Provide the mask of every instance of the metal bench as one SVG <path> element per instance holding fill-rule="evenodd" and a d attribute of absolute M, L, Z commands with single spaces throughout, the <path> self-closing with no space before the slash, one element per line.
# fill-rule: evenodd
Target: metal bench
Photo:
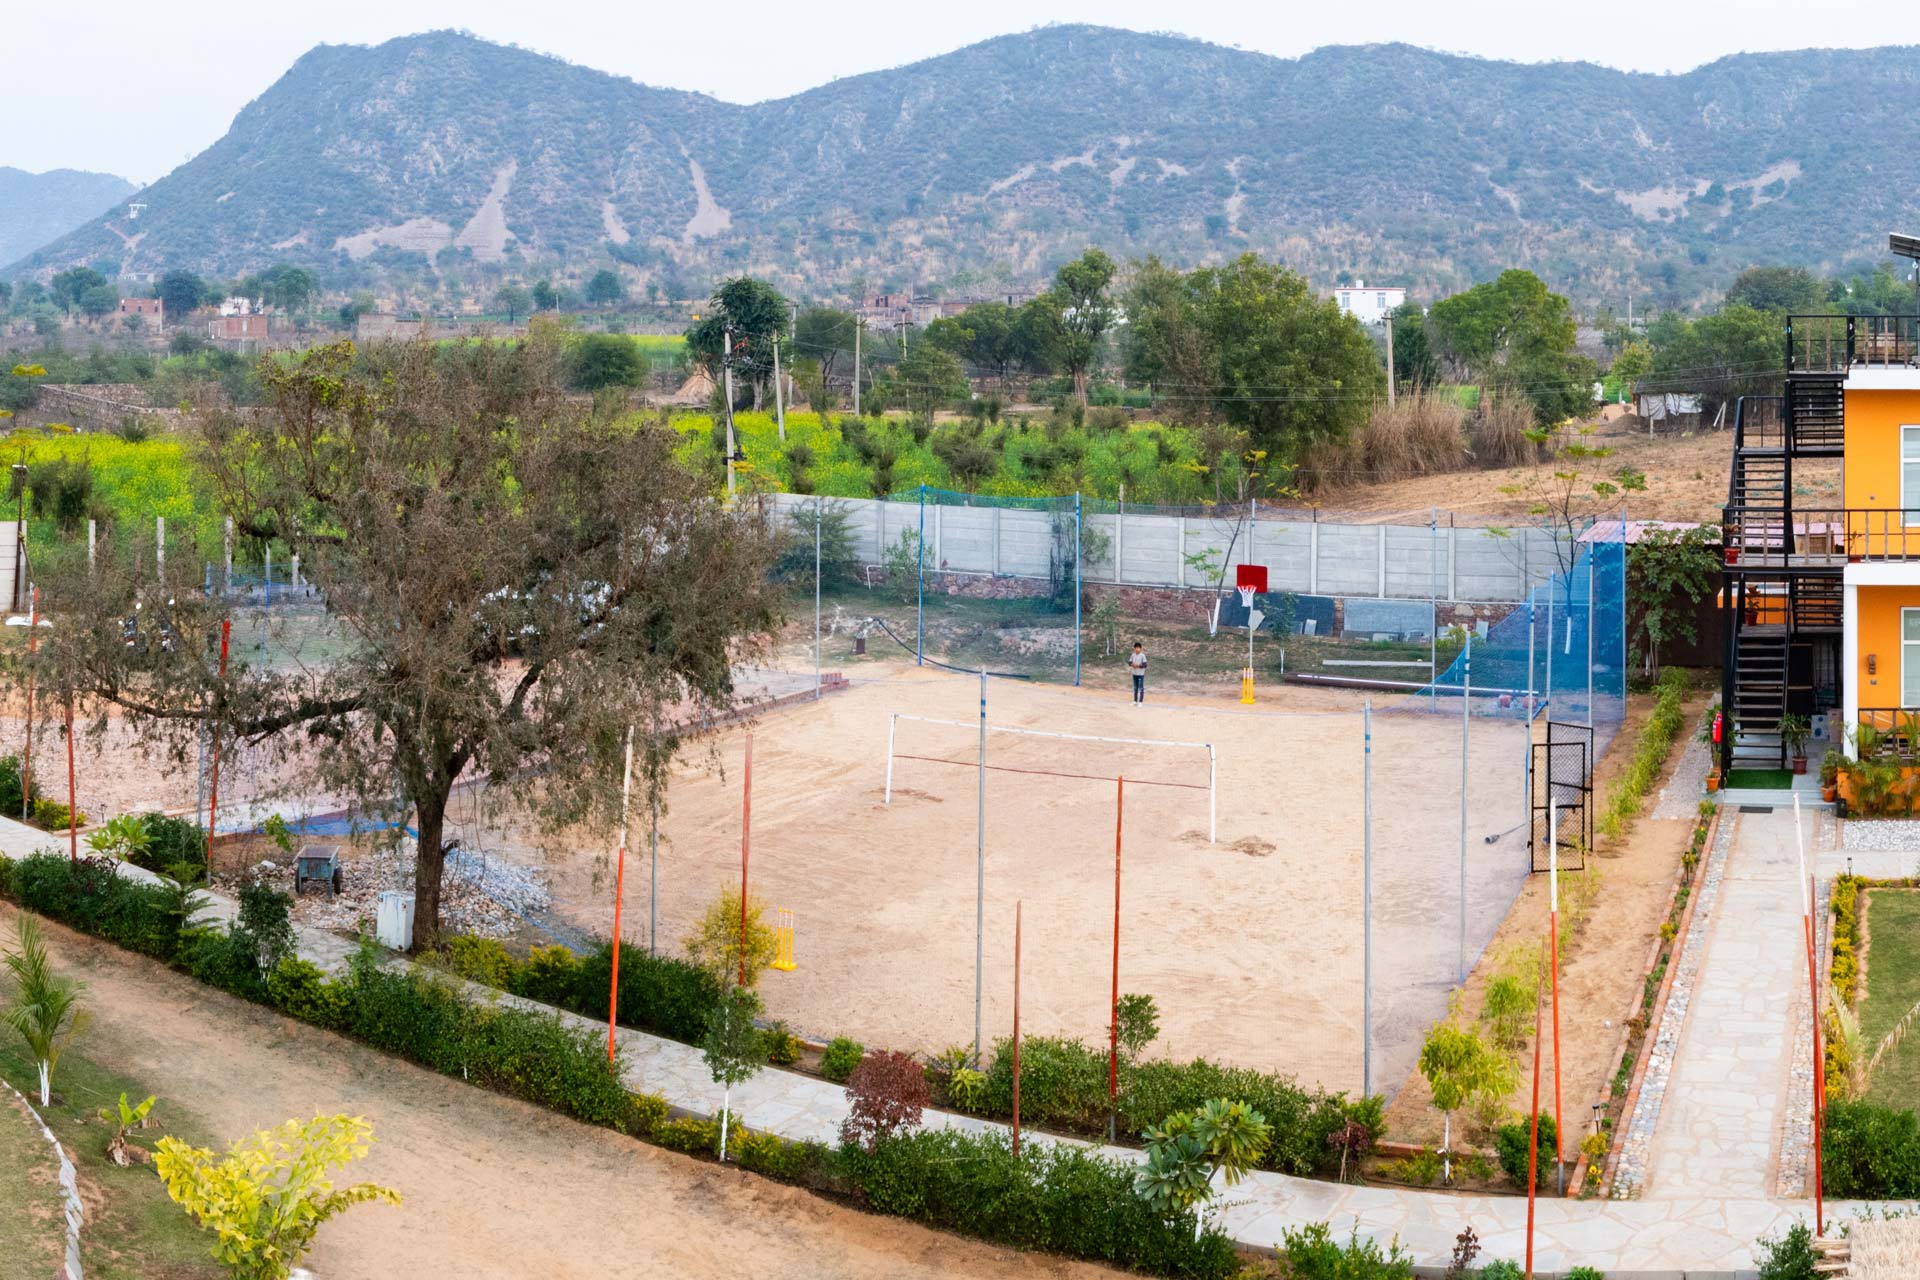
<path fill-rule="evenodd" d="M 343 886 L 343 874 L 338 845 L 310 845 L 301 847 L 295 859 L 295 897 L 309 883 L 320 884 L 327 889 L 330 899 L 337 897 Z"/>

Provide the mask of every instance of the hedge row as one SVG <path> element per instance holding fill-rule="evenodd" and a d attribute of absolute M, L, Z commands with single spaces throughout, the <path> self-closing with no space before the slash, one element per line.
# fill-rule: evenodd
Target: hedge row
<path fill-rule="evenodd" d="M 1385 1131 L 1381 1098 L 1350 1102 L 1345 1096 L 1304 1088 L 1289 1077 L 1197 1059 L 1186 1063 L 1155 1061 L 1122 1065 L 1117 1113 L 1121 1136 L 1136 1140 L 1177 1112 L 1191 1110 L 1214 1098 L 1243 1102 L 1261 1112 L 1274 1130 L 1262 1167 L 1303 1177 L 1332 1170 L 1339 1158 L 1327 1138 L 1351 1119 L 1368 1125 L 1378 1139 Z M 607 1016 L 612 948 L 604 943 L 582 958 L 560 945 L 534 949 L 526 961 L 517 961 L 495 940 L 466 936 L 450 939 L 445 961 L 462 977 L 598 1019 Z M 1023 1036 L 1021 1072 L 1022 1119 L 1028 1123 L 1067 1132 L 1105 1136 L 1110 1102 L 1108 1050 L 1065 1037 Z M 702 1039 L 709 1011 L 721 1000 L 722 986 L 698 966 L 621 946 L 618 1023 L 689 1043 Z M 960 1108 L 984 1117 L 1005 1120 L 1011 1117 L 1012 1071 L 1011 1039 L 996 1042 L 978 1105 Z"/>
<path fill-rule="evenodd" d="M 1632 759 L 1609 793 L 1598 823 L 1600 834 L 1617 839 L 1638 815 L 1646 794 L 1657 781 L 1672 748 L 1687 724 L 1683 704 L 1687 688 L 1687 675 L 1679 668 L 1670 668 L 1659 677 L 1652 713 L 1640 732 Z"/>
<path fill-rule="evenodd" d="M 663 1098 L 628 1094 L 598 1032 L 571 1027 L 558 1016 L 474 1001 L 453 985 L 415 968 L 383 969 L 376 948 L 364 944 L 345 977 L 334 979 L 290 952 L 262 968 L 262 925 L 214 930 L 182 919 L 182 893 L 120 877 L 111 863 L 39 853 L 16 864 L 0 856 L 0 893 L 33 911 L 186 970 L 199 979 L 431 1069 L 677 1150 L 704 1155 L 716 1149 L 718 1123 L 708 1118 L 671 1118 Z M 1075 1149 L 1030 1143 L 1016 1159 L 1004 1136 L 915 1131 L 876 1140 L 872 1150 L 794 1142 L 737 1127 L 729 1138 L 729 1155 L 747 1169 L 855 1200 L 863 1205 L 1020 1248 L 1047 1250 L 1164 1275 L 1223 1280 L 1239 1271 L 1231 1243 L 1215 1229 L 1196 1234 L 1192 1215 L 1161 1220 L 1133 1191 L 1134 1166 Z M 622 1013 L 682 1028 L 702 997 L 686 966 L 622 951 Z M 607 985 L 592 955 L 582 961 L 549 953 L 520 966 L 519 985 L 590 1002 L 598 983 L 599 1010 L 605 1010 Z"/>
<path fill-rule="evenodd" d="M 1920 1199 L 1920 1119 L 1913 1110 L 1891 1108 L 1870 1103 L 1831 1101 L 1826 1109 L 1822 1137 L 1822 1166 L 1825 1194 L 1837 1199 Z"/>

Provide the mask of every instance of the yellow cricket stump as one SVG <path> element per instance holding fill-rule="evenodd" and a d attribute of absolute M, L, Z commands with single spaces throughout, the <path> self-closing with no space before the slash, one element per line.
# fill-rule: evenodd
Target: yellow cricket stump
<path fill-rule="evenodd" d="M 1254 690 L 1254 679 L 1252 667 L 1243 668 L 1241 687 L 1241 703 L 1245 705 L 1253 705 L 1255 701 Z"/>
<path fill-rule="evenodd" d="M 784 972 L 793 971 L 796 967 L 794 959 L 794 918 L 791 909 L 777 908 L 775 913 L 776 955 L 772 968 Z"/>

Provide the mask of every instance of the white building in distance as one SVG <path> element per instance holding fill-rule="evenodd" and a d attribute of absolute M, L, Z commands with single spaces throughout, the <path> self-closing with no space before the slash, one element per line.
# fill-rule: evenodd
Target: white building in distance
<path fill-rule="evenodd" d="M 1374 325 L 1382 322 L 1387 314 L 1404 303 L 1406 299 L 1405 287 L 1367 286 L 1364 281 L 1357 280 L 1352 286 L 1336 287 L 1332 292 L 1341 312 L 1355 316 L 1364 325 Z"/>

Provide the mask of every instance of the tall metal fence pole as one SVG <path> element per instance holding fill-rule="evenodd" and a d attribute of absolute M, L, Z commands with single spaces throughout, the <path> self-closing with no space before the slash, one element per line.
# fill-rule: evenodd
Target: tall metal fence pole
<path fill-rule="evenodd" d="M 1437 664 L 1438 599 L 1437 560 L 1437 507 L 1430 507 L 1429 534 L 1430 629 L 1430 653 L 1429 676 L 1430 708 L 1437 699 L 1440 673 Z"/>
<path fill-rule="evenodd" d="M 922 666 L 925 656 L 925 634 L 927 630 L 927 486 L 920 486 L 920 533 L 916 533 L 916 541 L 921 544 L 913 550 L 920 563 L 920 585 L 914 606 L 914 666 Z"/>
<path fill-rule="evenodd" d="M 649 902 L 649 955 L 656 955 L 658 865 L 658 807 L 657 794 L 650 797 L 650 879 Z"/>
<path fill-rule="evenodd" d="M 1588 557 L 1588 612 L 1586 629 L 1587 633 L 1587 726 L 1590 730 L 1595 726 L 1594 686 L 1596 595 L 1595 551 L 1590 549 Z"/>
<path fill-rule="evenodd" d="M 1363 1096 L 1371 1095 L 1372 986 L 1372 873 L 1371 788 L 1371 699 L 1363 700 L 1363 945 Z"/>
<path fill-rule="evenodd" d="M 1467 856 L 1468 842 L 1468 790 L 1470 735 L 1471 650 L 1472 634 L 1469 630 L 1463 655 L 1461 739 L 1461 769 L 1459 793 L 1459 933 L 1458 980 L 1463 987 L 1467 979 L 1466 943 L 1468 888 Z"/>
<path fill-rule="evenodd" d="M 984 839 L 986 771 L 985 760 L 987 730 L 986 709 L 987 674 L 984 665 L 980 671 L 980 706 L 978 748 L 976 865 L 976 971 L 975 1018 L 973 1056 L 976 1069 L 981 1068 L 982 1032 L 982 1005 L 984 962 Z"/>
<path fill-rule="evenodd" d="M 1081 682 L 1082 645 L 1081 630 L 1081 600 L 1082 502 L 1080 494 L 1076 492 L 1074 514 L 1074 592 L 1075 650 L 1074 683 L 1077 688 Z"/>
<path fill-rule="evenodd" d="M 823 497 L 816 495 L 816 520 L 815 537 L 816 565 L 814 637 L 815 679 L 814 695 L 817 700 L 822 693 L 821 618 L 821 588 L 822 558 L 821 550 Z"/>

